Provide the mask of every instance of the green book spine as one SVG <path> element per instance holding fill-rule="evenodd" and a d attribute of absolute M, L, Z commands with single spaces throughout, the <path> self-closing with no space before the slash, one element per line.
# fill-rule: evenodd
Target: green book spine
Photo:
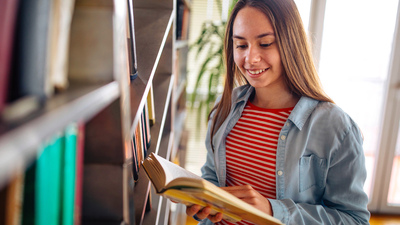
<path fill-rule="evenodd" d="M 49 144 L 44 147 L 43 150 L 39 156 L 37 161 L 35 190 L 37 198 L 35 205 L 36 214 L 35 219 L 35 224 L 40 225 L 59 224 L 60 220 L 60 202 L 61 198 L 60 193 L 61 169 L 64 138 L 60 135 L 55 135 L 51 140 Z"/>
<path fill-rule="evenodd" d="M 25 173 L 24 183 L 23 194 L 22 217 L 21 220 L 22 220 L 21 224 L 24 225 L 30 225 L 34 224 L 35 220 L 36 209 L 35 208 L 35 203 L 37 200 L 35 194 L 36 172 L 37 162 L 35 161 L 28 167 Z"/>
<path fill-rule="evenodd" d="M 65 133 L 65 141 L 64 164 L 63 172 L 62 199 L 62 225 L 74 225 L 74 216 L 75 194 L 75 190 L 76 168 L 76 159 L 77 137 L 77 127 L 75 124 L 71 124 L 66 128 Z"/>

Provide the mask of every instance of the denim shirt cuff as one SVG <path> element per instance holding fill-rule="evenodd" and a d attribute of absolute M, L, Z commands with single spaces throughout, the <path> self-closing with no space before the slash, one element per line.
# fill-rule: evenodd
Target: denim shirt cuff
<path fill-rule="evenodd" d="M 282 223 L 286 224 L 288 221 L 289 214 L 288 209 L 284 203 L 280 200 L 272 199 L 268 199 L 271 205 L 273 214 L 273 217 L 280 220 Z"/>
<path fill-rule="evenodd" d="M 192 217 L 197 221 L 200 222 L 202 222 L 204 219 L 203 220 L 198 218 L 196 214 Z"/>

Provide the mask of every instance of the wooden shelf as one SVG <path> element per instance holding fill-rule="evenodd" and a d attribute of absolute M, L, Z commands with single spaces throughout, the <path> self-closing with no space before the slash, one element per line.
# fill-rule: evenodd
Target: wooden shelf
<path fill-rule="evenodd" d="M 118 98 L 119 94 L 118 84 L 115 81 L 105 85 L 92 85 L 76 87 L 64 93 L 62 93 L 48 100 L 43 107 L 29 116 L 28 121 L 26 118 L 13 124 L 1 123 L 2 127 L 0 137 L 0 189 L 4 186 L 14 174 L 22 168 L 24 169 L 32 163 L 36 158 L 41 143 L 72 122 L 86 121 L 92 117 L 99 111 Z"/>
<path fill-rule="evenodd" d="M 138 77 L 132 81 L 130 86 L 131 104 L 132 133 L 137 124 L 139 113 L 143 107 L 145 102 L 158 65 L 158 63 L 161 57 L 168 34 L 172 26 L 173 15 L 171 10 L 161 9 L 135 9 L 135 20 L 137 55 Z M 161 30 L 163 32 L 153 32 Z"/>
<path fill-rule="evenodd" d="M 138 225 L 142 223 L 145 213 L 145 211 L 150 190 L 150 182 L 146 176 L 144 171 L 140 171 L 139 173 L 139 177 L 138 181 L 135 185 L 133 197 L 134 199 L 135 221 L 135 225 L 136 223 Z"/>
<path fill-rule="evenodd" d="M 152 204 L 153 206 L 157 206 L 157 208 L 153 207 L 149 212 L 147 212 L 145 216 L 142 224 L 151 224 L 162 225 L 166 225 L 168 224 L 168 220 L 170 205 L 170 201 L 167 199 L 161 196 L 156 194 L 153 188 L 151 193 L 152 197 Z"/>
<path fill-rule="evenodd" d="M 147 154 L 154 153 L 158 154 L 160 146 L 168 146 L 168 143 L 170 134 L 170 130 L 164 130 L 165 122 L 170 115 L 166 113 L 170 104 L 173 80 L 171 76 L 166 74 L 157 74 L 157 75 L 154 81 L 154 98 L 156 101 L 154 102 L 155 108 L 155 114 L 156 122 L 151 128 L 151 144 Z M 150 189 L 150 182 L 145 174 L 145 171 L 141 168 L 138 181 L 136 184 L 134 192 L 135 206 L 135 215 L 137 224 L 140 224 L 144 221 L 141 221 L 144 215 L 146 207 L 148 197 Z"/>
<path fill-rule="evenodd" d="M 151 188 L 151 184 L 145 173 L 142 167 L 139 172 L 139 178 L 135 186 L 134 193 L 133 197 L 135 202 L 134 203 L 135 212 L 136 224 L 142 224 L 144 218 L 148 217 L 148 215 L 145 216 L 145 210 L 147 205 L 147 201 Z M 160 126 L 157 124 L 151 128 L 152 142 L 151 146 L 148 153 L 153 153 L 158 154 L 163 157 L 166 158 L 167 153 L 170 152 L 168 148 L 159 149 L 159 146 L 169 146 L 170 138 L 171 140 L 170 134 L 171 134 L 169 130 L 165 130 L 162 132 L 160 132 Z M 158 202 L 153 200 L 152 205 L 152 210 L 158 207 Z M 158 198 L 159 196 L 154 193 L 151 198 Z M 161 135 L 161 139 L 159 138 Z M 144 223 L 145 224 L 149 223 Z"/>
<path fill-rule="evenodd" d="M 158 65 L 169 31 L 172 27 L 173 17 L 172 10 L 166 9 L 135 9 L 135 23 L 136 43 L 138 71 L 138 76 L 145 83 L 149 82 L 153 77 Z"/>

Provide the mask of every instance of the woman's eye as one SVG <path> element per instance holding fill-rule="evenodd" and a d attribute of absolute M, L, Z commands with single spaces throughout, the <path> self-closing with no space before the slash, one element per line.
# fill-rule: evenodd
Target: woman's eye
<path fill-rule="evenodd" d="M 246 48 L 248 46 L 246 45 L 236 45 L 236 48 Z"/>
<path fill-rule="evenodd" d="M 268 43 L 270 44 L 260 44 L 261 47 L 268 47 L 272 45 L 272 43 Z"/>

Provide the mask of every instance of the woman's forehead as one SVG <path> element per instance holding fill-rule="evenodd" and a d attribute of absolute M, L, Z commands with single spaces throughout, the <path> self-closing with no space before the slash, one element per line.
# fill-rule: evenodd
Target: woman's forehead
<path fill-rule="evenodd" d="M 257 9 L 253 7 L 246 7 L 241 9 L 236 16 L 235 21 L 234 19 L 233 24 L 232 31 L 233 37 L 243 37 L 251 35 L 258 38 L 263 37 L 270 35 L 274 35 L 274 30 L 272 25 L 268 17 L 264 13 Z"/>

